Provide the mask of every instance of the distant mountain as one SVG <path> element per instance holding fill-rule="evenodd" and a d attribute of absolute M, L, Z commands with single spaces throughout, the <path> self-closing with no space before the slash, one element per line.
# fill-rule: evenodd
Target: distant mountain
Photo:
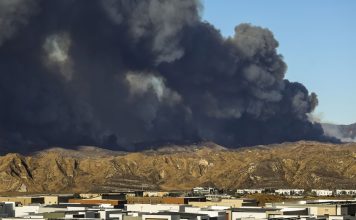
<path fill-rule="evenodd" d="M 111 156 L 116 156 L 124 154 L 128 153 L 127 152 L 119 151 L 114 151 L 106 149 L 93 146 L 79 146 L 73 149 L 67 149 L 59 147 L 55 147 L 46 149 L 41 151 L 34 152 L 33 155 L 37 155 L 38 156 L 42 154 L 43 155 L 51 154 L 52 153 L 60 155 L 64 157 L 85 158 L 98 158 L 103 157 L 103 158 Z"/>
<path fill-rule="evenodd" d="M 338 138 L 339 139 L 344 142 L 356 142 L 356 123 L 348 125 L 338 125 L 327 123 L 323 123 L 322 126 L 324 130 L 324 133 L 329 136 Z"/>
<path fill-rule="evenodd" d="M 111 191 L 133 189 L 156 189 L 171 190 L 175 189 L 188 190 L 196 186 L 215 186 L 221 188 L 275 187 L 312 188 L 356 188 L 356 143 L 340 144 L 332 144 L 303 141 L 299 142 L 234 149 L 226 149 L 212 143 L 184 146 L 163 146 L 161 150 L 153 150 L 131 153 L 115 152 L 93 147 L 81 147 L 76 150 L 68 150 L 56 148 L 36 153 L 29 156 L 23 156 L 19 154 L 9 154 L 0 157 L 0 192 L 66 192 Z"/>

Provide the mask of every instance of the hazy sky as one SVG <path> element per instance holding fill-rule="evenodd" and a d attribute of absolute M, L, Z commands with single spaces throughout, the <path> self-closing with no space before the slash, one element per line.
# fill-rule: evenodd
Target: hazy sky
<path fill-rule="evenodd" d="M 245 22 L 268 28 L 272 31 L 280 44 L 279 51 L 284 57 L 288 67 L 286 78 L 292 81 L 298 81 L 304 84 L 309 90 L 318 93 L 319 105 L 315 113 L 325 121 L 342 124 L 356 123 L 356 4 L 356 0 L 301 0 L 297 1 L 275 0 L 264 1 L 260 0 L 204 0 L 203 18 L 219 29 L 224 36 L 233 35 L 235 25 Z"/>

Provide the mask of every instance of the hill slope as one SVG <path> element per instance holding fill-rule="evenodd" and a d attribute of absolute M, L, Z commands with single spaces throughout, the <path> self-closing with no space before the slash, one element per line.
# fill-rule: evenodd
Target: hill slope
<path fill-rule="evenodd" d="M 57 149 L 37 153 L 31 156 L 22 156 L 18 154 L 10 154 L 0 157 L 0 192 L 17 191 L 38 192 L 91 191 L 105 191 L 123 189 L 158 189 L 187 189 L 200 185 L 213 185 L 222 188 L 257 187 L 267 187 L 336 188 L 356 188 L 356 144 L 337 145 L 314 142 L 297 142 L 277 145 L 261 146 L 232 150 L 228 150 L 210 143 L 205 146 L 186 146 L 170 148 L 163 148 L 167 150 L 154 150 L 136 153 L 98 153 L 101 149 L 85 148 L 84 153 L 80 149 L 75 153 L 71 150 Z"/>

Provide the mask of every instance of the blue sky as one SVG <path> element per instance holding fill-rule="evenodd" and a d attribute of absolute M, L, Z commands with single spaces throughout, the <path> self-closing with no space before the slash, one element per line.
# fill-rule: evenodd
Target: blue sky
<path fill-rule="evenodd" d="M 280 44 L 278 51 L 283 55 L 288 67 L 286 78 L 292 81 L 302 82 L 309 90 L 318 93 L 319 105 L 314 113 L 324 121 L 341 124 L 348 124 L 356 122 L 356 21 L 356 0 L 300 0 L 296 1 L 276 0 L 203 0 L 204 9 L 202 13 L 203 19 L 214 25 L 225 36 L 234 35 L 234 26 L 244 22 L 270 29 Z"/>

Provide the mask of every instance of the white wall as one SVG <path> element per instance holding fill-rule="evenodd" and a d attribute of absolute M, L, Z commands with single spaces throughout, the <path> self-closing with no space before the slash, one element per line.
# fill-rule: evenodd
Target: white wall
<path fill-rule="evenodd" d="M 65 211 L 68 209 L 66 208 L 62 208 L 46 207 L 40 206 L 38 212 L 39 213 L 53 212 L 58 211 Z"/>
<path fill-rule="evenodd" d="M 345 193 L 347 195 L 356 195 L 356 190 L 336 190 L 336 194 L 339 195 L 343 195 Z"/>
<path fill-rule="evenodd" d="M 20 217 L 25 216 L 30 214 L 28 213 L 39 213 L 39 206 L 18 206 L 20 207 L 15 207 L 15 217 Z"/>
<path fill-rule="evenodd" d="M 317 196 L 330 196 L 334 193 L 330 190 L 312 190 L 312 192 L 315 192 Z"/>
<path fill-rule="evenodd" d="M 100 219 L 106 219 L 113 218 L 114 214 L 117 219 L 119 216 L 120 220 L 124 219 L 122 218 L 122 214 L 123 215 L 121 210 L 102 210 L 98 211 L 98 212 L 100 216 Z"/>
<path fill-rule="evenodd" d="M 191 213 L 195 213 L 201 210 L 201 208 L 199 207 L 184 207 L 184 212 Z"/>
<path fill-rule="evenodd" d="M 87 207 L 77 207 L 71 206 L 73 207 L 68 206 L 67 209 L 69 211 L 80 211 L 87 210 Z"/>
<path fill-rule="evenodd" d="M 121 213 L 122 214 L 116 213 L 110 213 L 109 216 L 109 218 L 113 218 L 121 220 L 123 220 L 123 214 Z"/>
<path fill-rule="evenodd" d="M 149 204 L 126 204 L 125 206 L 127 211 L 136 212 L 144 212 L 155 213 L 160 211 L 164 211 L 179 212 L 184 211 L 185 206 L 183 205 L 165 204 L 159 204 L 155 205 Z"/>
<path fill-rule="evenodd" d="M 152 214 L 154 215 L 142 215 L 142 220 L 146 220 L 148 218 L 161 219 L 176 220 L 180 220 L 179 215 L 156 215 Z"/>
<path fill-rule="evenodd" d="M 266 213 L 264 212 L 232 212 L 232 220 L 235 220 L 239 218 L 239 219 L 244 218 L 249 218 L 262 219 L 266 219 L 267 217 Z"/>

